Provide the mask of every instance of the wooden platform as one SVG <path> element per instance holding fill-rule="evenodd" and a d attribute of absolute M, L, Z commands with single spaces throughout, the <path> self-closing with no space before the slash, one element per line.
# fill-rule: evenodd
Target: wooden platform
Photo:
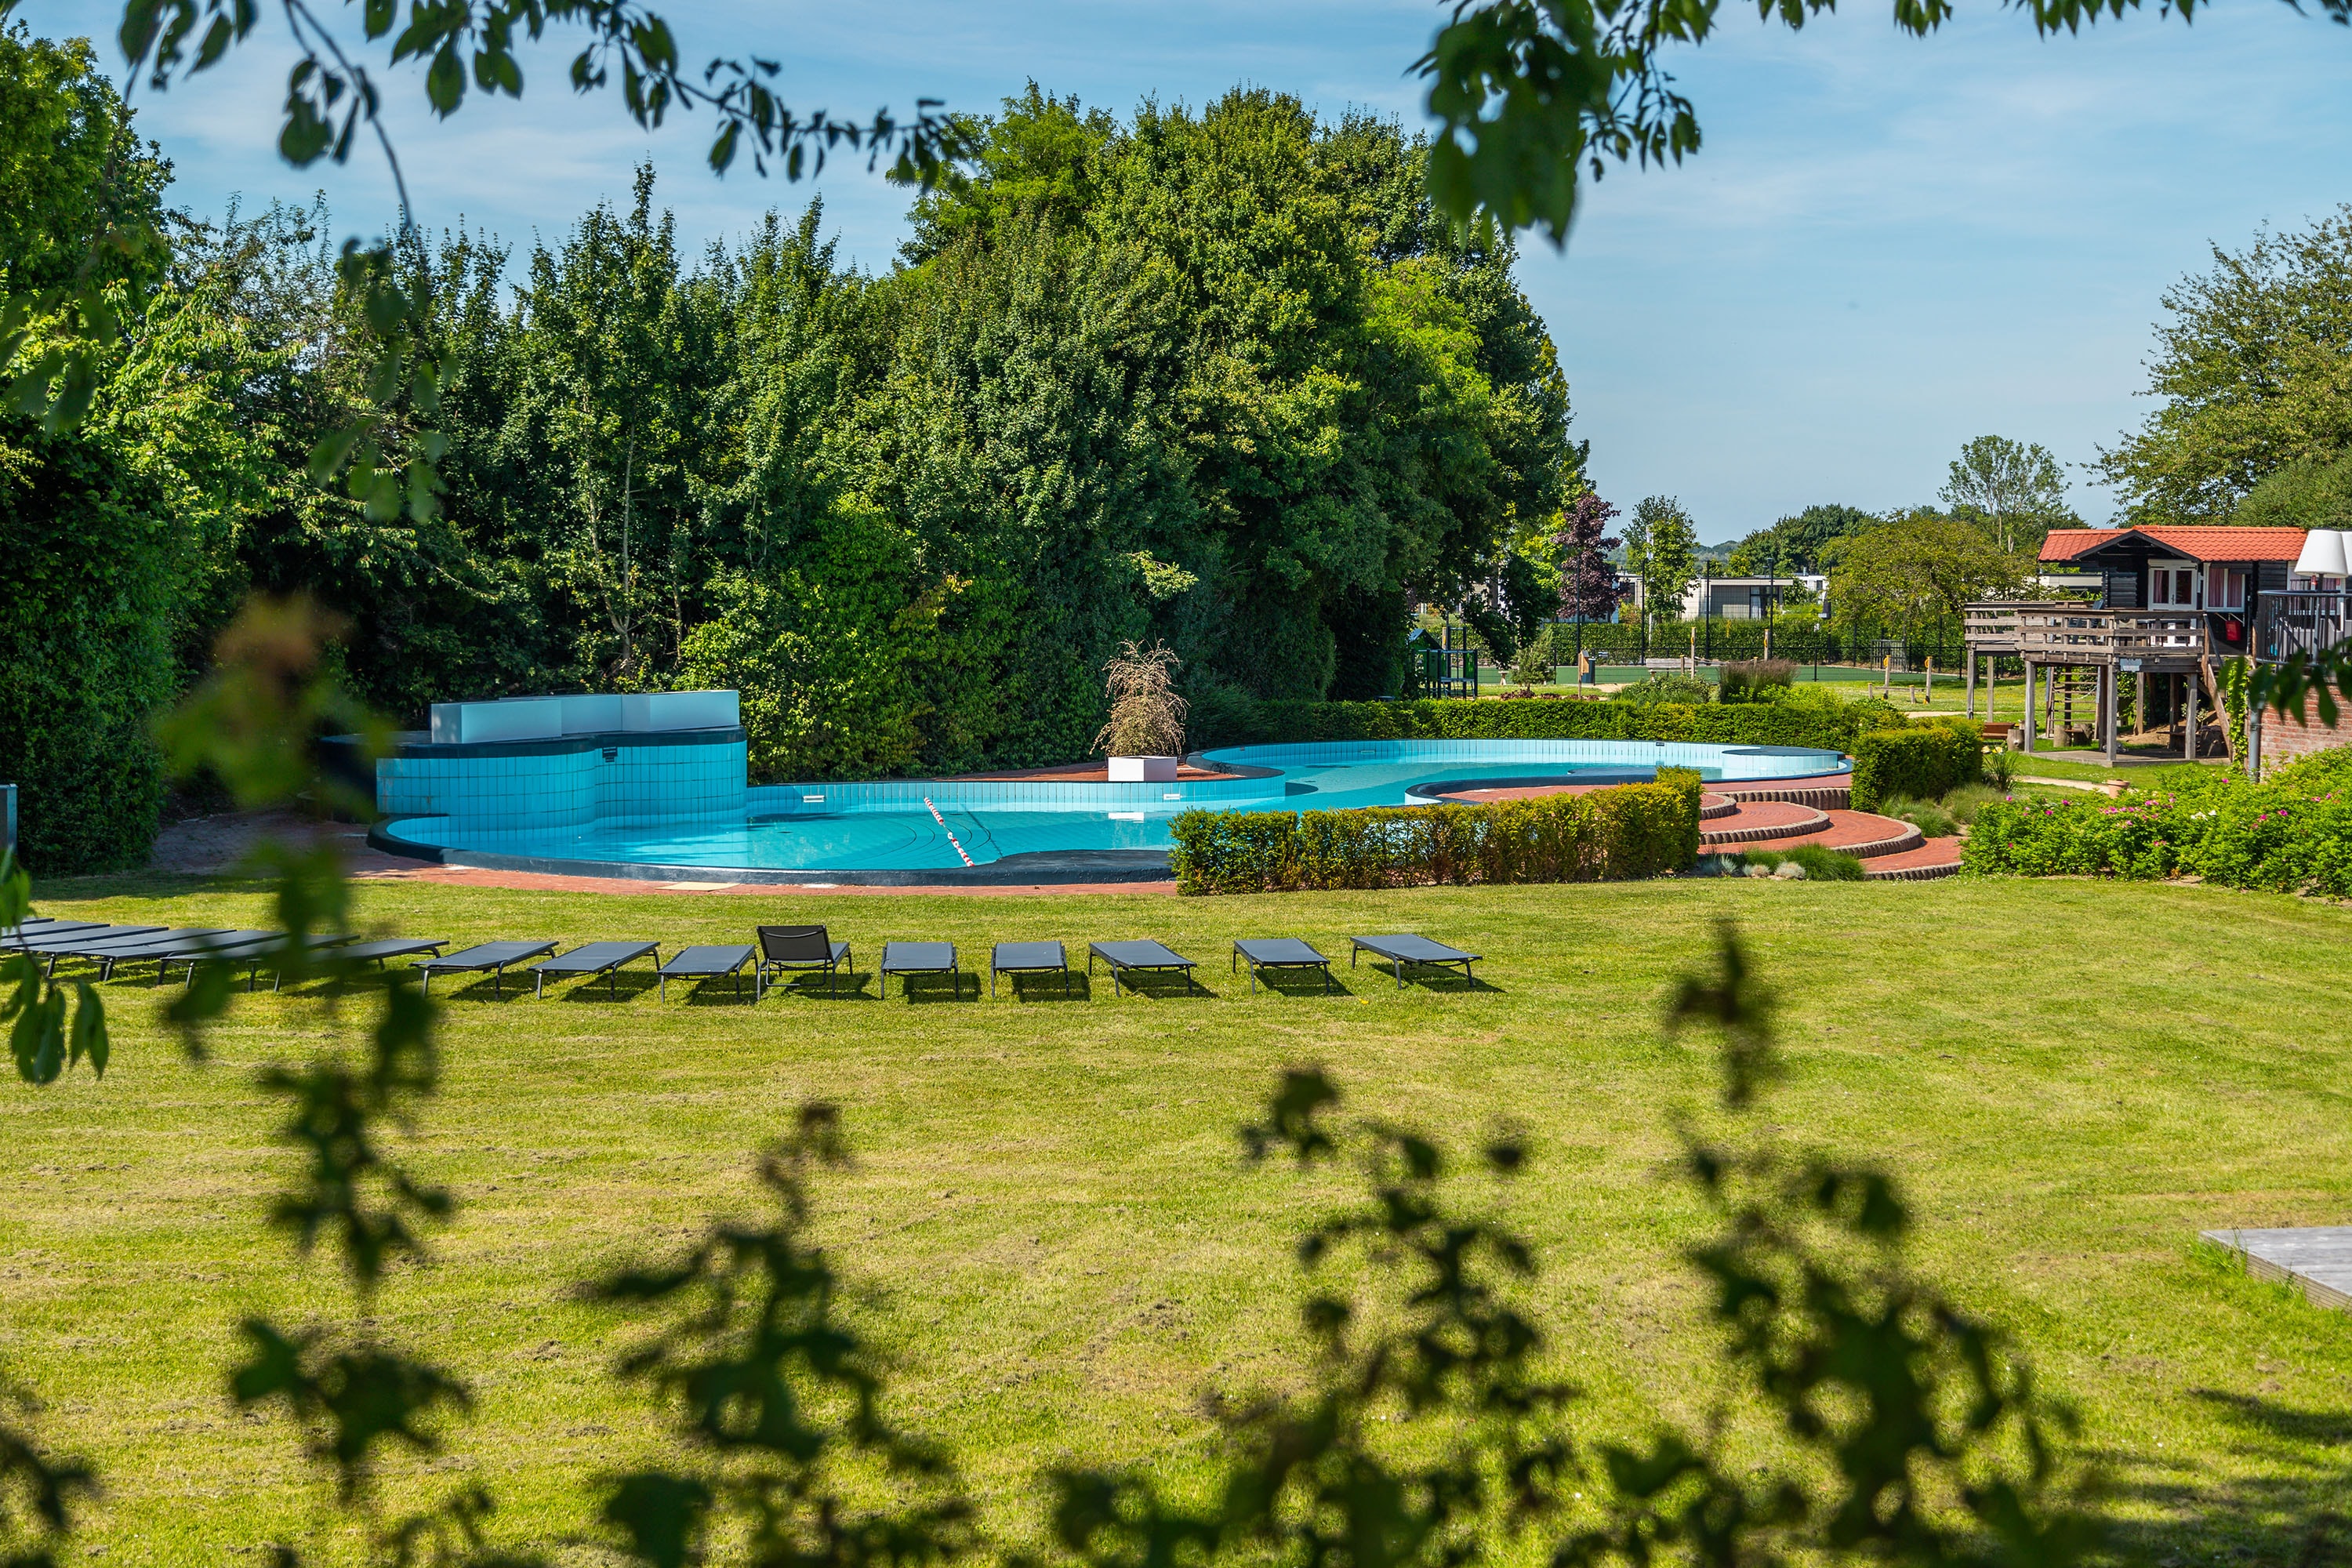
<path fill-rule="evenodd" d="M 2202 1231 L 2200 1237 L 2242 1256 L 2249 1275 L 2261 1279 L 2296 1286 L 2315 1306 L 2352 1310 L 2352 1226 L 2316 1226 L 2276 1229 L 2216 1230 Z"/>

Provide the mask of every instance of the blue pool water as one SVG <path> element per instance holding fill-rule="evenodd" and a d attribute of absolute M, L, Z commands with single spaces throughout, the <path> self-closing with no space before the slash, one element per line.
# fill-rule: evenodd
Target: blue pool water
<path fill-rule="evenodd" d="M 1556 778 L 1603 783 L 1644 781 L 1661 765 L 1695 768 L 1709 780 L 1770 780 L 1843 771 L 1845 764 L 1833 752 L 1636 742 L 1510 741 L 1345 742 L 1234 748 L 1205 753 L 1208 763 L 1248 771 L 1250 777 L 1160 784 L 909 780 L 755 786 L 717 806 L 708 799 L 667 819 L 641 800 L 616 815 L 568 812 L 561 822 L 518 821 L 511 790 L 497 794 L 506 808 L 463 806 L 450 815 L 398 817 L 378 831 L 386 848 L 412 847 L 438 858 L 485 864 L 601 862 L 625 868 L 781 873 L 801 880 L 841 874 L 1021 867 L 1097 858 L 1103 863 L 1154 861 L 1170 846 L 1169 819 L 1181 810 L 1310 810 L 1426 804 L 1413 787 Z"/>

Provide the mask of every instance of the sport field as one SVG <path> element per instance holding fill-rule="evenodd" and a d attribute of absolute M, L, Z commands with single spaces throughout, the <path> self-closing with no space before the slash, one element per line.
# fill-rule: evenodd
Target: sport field
<path fill-rule="evenodd" d="M 1199 959 L 1213 997 L 996 1003 L 806 996 L 656 1002 L 648 981 L 532 999 L 460 984 L 446 1010 L 446 1087 L 403 1152 L 464 1201 L 429 1272 L 399 1278 L 381 1303 L 387 1330 L 465 1373 L 478 1403 L 441 1458 L 393 1477 L 394 1498 L 476 1478 L 502 1500 L 496 1534 L 595 1562 L 584 1480 L 660 1452 L 655 1413 L 604 1377 L 624 1328 L 569 1292 L 602 1267 L 675 1250 L 712 1210 L 749 1211 L 751 1152 L 812 1096 L 839 1102 L 861 1163 L 822 1187 L 822 1231 L 863 1291 L 857 1311 L 898 1359 L 891 1409 L 955 1447 L 999 1537 L 1034 1542 L 1042 1526 L 1027 1477 L 1054 1459 L 1148 1461 L 1185 1475 L 1212 1440 L 1198 1395 L 1282 1379 L 1297 1362 L 1290 1238 L 1336 1188 L 1238 1163 L 1234 1131 L 1286 1063 L 1326 1064 L 1366 1109 L 1410 1120 L 1465 1144 L 1500 1120 L 1531 1131 L 1538 1161 L 1507 1202 L 1544 1260 L 1537 1297 L 1565 1369 L 1590 1389 L 1582 1429 L 1631 1434 L 1654 1411 L 1692 1417 L 1713 1384 L 1697 1292 L 1675 1253 L 1704 1228 L 1695 1204 L 1662 1174 L 1672 1108 L 1704 1105 L 1715 1080 L 1701 1041 L 1662 1042 L 1658 1005 L 1669 981 L 1706 960 L 1713 921 L 1734 916 L 1784 1002 L 1781 1038 L 1793 1069 L 1768 1111 L 1800 1137 L 1892 1165 L 1916 1204 L 1919 1266 L 2017 1334 L 2112 1468 L 2120 1557 L 2171 1563 L 2288 1562 L 2305 1544 L 2297 1521 L 2352 1507 L 2352 1321 L 2247 1280 L 2193 1245 L 2199 1227 L 2344 1222 L 2352 1212 L 2352 1043 L 2342 1003 L 2352 912 L 2202 888 L 2076 883 L 1788 884 L 1715 881 L 1233 899 L 612 896 L 372 883 L 360 895 L 368 923 L 415 935 L 745 940 L 753 920 L 827 918 L 869 972 L 884 936 L 952 938 L 975 963 L 993 938 L 1160 936 Z M 293 1166 L 252 1072 L 314 1048 L 332 1025 L 315 998 L 241 1001 L 204 1069 L 184 1064 L 141 981 L 109 988 L 118 1042 L 110 1077 L 0 1092 L 0 1296 L 13 1371 L 45 1397 L 44 1435 L 96 1463 L 109 1491 L 73 1558 L 113 1564 L 214 1563 L 280 1538 L 310 1545 L 320 1492 L 281 1417 L 237 1415 L 221 1392 L 241 1316 L 347 1313 L 340 1283 L 260 1225 L 268 1195 Z M 1488 953 L 1477 991 L 1347 972 L 1348 995 L 1252 995 L 1223 965 L 1234 935 L 1418 930 Z M 267 923 L 260 897 L 226 882 L 61 883 L 47 912 L 237 926 Z"/>

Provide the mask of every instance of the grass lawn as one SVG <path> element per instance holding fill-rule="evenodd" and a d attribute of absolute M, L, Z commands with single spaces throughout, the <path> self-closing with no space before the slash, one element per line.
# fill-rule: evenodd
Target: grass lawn
<path fill-rule="evenodd" d="M 2193 1245 L 2199 1227 L 2344 1222 L 2352 1212 L 2352 1039 L 2341 1004 L 2351 912 L 2304 901 L 2205 889 L 2068 881 L 1840 884 L 1701 881 L 1234 898 L 614 897 L 375 882 L 361 893 L 368 923 L 413 935 L 744 940 L 754 919 L 828 918 L 869 973 L 885 936 L 952 938 L 973 963 L 993 938 L 1160 936 L 1199 959 L 1213 996 L 978 1002 L 792 994 L 761 1003 L 569 986 L 543 1002 L 459 984 L 445 1009 L 446 1089 L 403 1152 L 463 1199 L 429 1272 L 403 1274 L 381 1301 L 387 1330 L 465 1373 L 478 1403 L 444 1457 L 392 1477 L 394 1496 L 475 1478 L 499 1496 L 499 1536 L 560 1545 L 592 1534 L 583 1480 L 662 1451 L 656 1415 L 604 1376 L 625 1329 L 570 1296 L 574 1282 L 617 1261 L 669 1253 L 713 1210 L 749 1212 L 751 1153 L 812 1096 L 839 1102 L 860 1163 L 822 1186 L 821 1229 L 863 1291 L 857 1310 L 898 1360 L 892 1410 L 954 1447 L 997 1534 L 1034 1543 L 1042 1527 L 1029 1475 L 1054 1459 L 1136 1460 L 1193 1475 L 1213 1439 L 1198 1395 L 1283 1379 L 1297 1363 L 1291 1237 L 1336 1189 L 1282 1172 L 1241 1169 L 1234 1132 L 1286 1063 L 1328 1065 L 1362 1109 L 1406 1118 L 1464 1145 L 1503 1119 L 1532 1132 L 1538 1161 L 1507 1202 L 1544 1261 L 1536 1294 L 1564 1369 L 1589 1388 L 1583 1430 L 1634 1434 L 1655 1412 L 1693 1418 L 1714 1385 L 1697 1292 L 1676 1251 L 1704 1231 L 1696 1204 L 1663 1174 L 1672 1108 L 1704 1104 L 1715 1081 L 1708 1052 L 1660 1038 L 1658 1005 L 1670 981 L 1705 960 L 1714 921 L 1736 916 L 1784 1002 L 1782 1040 L 1793 1069 L 1768 1111 L 1802 1138 L 1891 1164 L 1916 1203 L 1919 1265 L 2019 1336 L 2111 1468 L 2122 1555 L 2159 1562 L 2287 1562 L 2303 1544 L 2291 1522 L 2352 1502 L 2352 1320 L 2249 1281 Z M 240 1317 L 347 1313 L 341 1285 L 260 1224 L 268 1195 L 293 1167 L 253 1070 L 311 1050 L 334 1026 L 320 1000 L 291 994 L 241 1001 L 202 1069 L 183 1061 L 142 981 L 109 988 L 117 1043 L 110 1076 L 0 1093 L 0 1299 L 12 1371 L 45 1398 L 44 1435 L 96 1463 L 109 1489 L 86 1540 L 105 1564 L 212 1563 L 310 1530 L 321 1494 L 281 1418 L 236 1414 L 221 1392 Z M 1488 953 L 1478 990 L 1340 969 L 1347 994 L 1253 995 L 1223 966 L 1234 936 L 1416 930 Z M 259 897 L 231 883 L 152 879 L 52 885 L 47 912 L 236 926 L 267 923 Z"/>

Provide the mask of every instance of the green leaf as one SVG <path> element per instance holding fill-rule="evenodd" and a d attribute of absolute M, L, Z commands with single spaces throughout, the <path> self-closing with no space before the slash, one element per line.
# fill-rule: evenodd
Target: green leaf
<path fill-rule="evenodd" d="M 101 999 L 94 987 L 86 981 L 76 982 L 76 1005 L 72 1030 L 70 1055 L 76 1064 L 87 1057 L 96 1076 L 102 1079 L 110 1059 L 110 1047 Z"/>

